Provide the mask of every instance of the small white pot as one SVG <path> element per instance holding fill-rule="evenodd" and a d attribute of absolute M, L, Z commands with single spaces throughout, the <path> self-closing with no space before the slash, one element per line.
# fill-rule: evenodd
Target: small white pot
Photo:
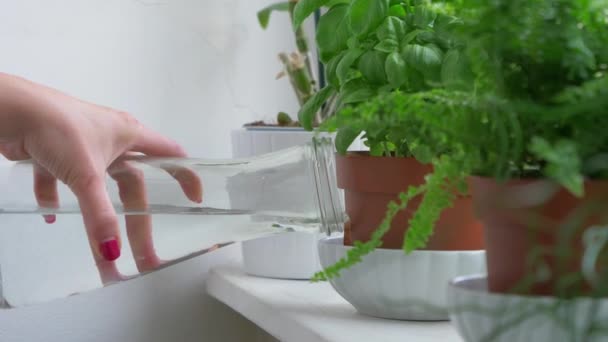
<path fill-rule="evenodd" d="M 242 247 L 244 269 L 249 275 L 285 279 L 298 279 L 302 280 L 309 279 L 313 274 L 321 269 L 318 256 L 317 245 L 320 235 L 301 232 L 290 232 L 243 242 Z M 296 128 L 266 127 L 241 128 L 232 132 L 233 158 L 246 158 L 277 151 L 311 142 L 315 133 Z M 366 148 L 359 139 L 352 145 L 351 149 L 362 149 Z M 290 189 L 284 191 L 299 191 L 295 185 Z M 303 197 L 311 194 L 302 194 Z M 309 203 L 307 198 L 304 202 Z"/>
<path fill-rule="evenodd" d="M 312 141 L 315 133 L 296 128 L 268 127 L 252 127 L 233 130 L 231 134 L 233 158 L 246 158 L 274 152 L 284 149 L 305 144 Z"/>
<path fill-rule="evenodd" d="M 341 272 L 340 276 L 329 281 L 338 293 L 355 307 L 360 313 L 376 317 L 403 320 L 414 320 L 431 321 L 448 320 L 447 303 L 447 287 L 450 280 L 457 276 L 467 274 L 485 272 L 485 251 L 415 251 L 407 255 L 401 250 L 377 249 L 363 258 L 361 262 Z M 329 267 L 345 256 L 352 247 L 343 245 L 343 237 L 332 237 L 319 240 L 319 254 L 322 267 Z"/>
<path fill-rule="evenodd" d="M 320 264 L 316 245 L 323 235 L 306 232 L 286 232 L 275 236 L 265 237 L 247 241 L 242 244 L 243 261 L 245 270 L 248 274 L 253 275 L 273 278 L 302 280 L 303 279 L 310 279 L 313 274 L 320 270 Z"/>
<path fill-rule="evenodd" d="M 246 158 L 273 152 L 292 147 L 305 144 L 312 141 L 315 133 L 304 130 L 300 128 L 293 127 L 250 127 L 234 130 L 231 133 L 233 158 Z M 364 151 L 369 149 L 360 138 L 357 138 L 350 147 L 349 150 L 358 151 Z M 336 134 L 320 133 L 325 136 L 329 136 L 333 138 Z"/>

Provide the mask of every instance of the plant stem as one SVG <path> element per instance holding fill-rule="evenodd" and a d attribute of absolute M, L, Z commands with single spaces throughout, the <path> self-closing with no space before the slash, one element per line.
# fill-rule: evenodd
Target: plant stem
<path fill-rule="evenodd" d="M 312 67 L 308 39 L 301 25 L 299 28 L 294 31 L 296 45 L 299 52 L 304 58 L 305 65 L 309 75 L 310 75 L 310 82 L 316 92 L 316 79 L 315 74 Z M 289 0 L 289 11 L 291 20 L 293 21 L 293 16 L 295 7 L 299 0 Z"/>
<path fill-rule="evenodd" d="M 328 100 L 320 112 L 317 116 L 316 120 L 319 122 L 323 122 L 325 120 L 330 117 L 335 110 L 336 108 L 337 98 L 337 94 L 333 94 Z"/>
<path fill-rule="evenodd" d="M 310 80 L 310 76 L 305 66 L 303 57 L 297 53 L 294 53 L 289 56 L 284 53 L 280 53 L 279 58 L 283 64 L 285 71 L 287 74 L 298 99 L 300 105 L 302 105 L 314 94 L 314 90 Z"/>

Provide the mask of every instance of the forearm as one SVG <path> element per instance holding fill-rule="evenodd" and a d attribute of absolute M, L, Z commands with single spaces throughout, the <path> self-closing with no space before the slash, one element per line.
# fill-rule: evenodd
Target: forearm
<path fill-rule="evenodd" d="M 10 141 L 21 135 L 28 125 L 28 118 L 31 112 L 30 107 L 35 103 L 34 89 L 34 85 L 26 80 L 0 72 L 0 142 L 5 141 Z"/>

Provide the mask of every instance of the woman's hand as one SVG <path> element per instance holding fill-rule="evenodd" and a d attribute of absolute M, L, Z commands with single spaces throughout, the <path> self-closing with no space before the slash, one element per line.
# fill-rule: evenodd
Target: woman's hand
<path fill-rule="evenodd" d="M 120 276 L 113 262 L 120 256 L 121 242 L 117 217 L 106 189 L 106 171 L 111 167 L 122 171 L 110 173 L 118 185 L 121 199 L 125 208 L 147 208 L 147 199 L 141 171 L 129 167 L 128 163 L 114 162 L 121 156 L 135 152 L 162 157 L 183 157 L 187 155 L 178 144 L 143 126 L 129 114 L 78 100 L 55 90 L 12 76 L 0 74 L 0 128 L 0 153 L 11 160 L 33 159 L 35 166 L 34 190 L 39 206 L 49 208 L 58 208 L 57 180 L 64 182 L 78 198 L 90 244 L 104 282 L 115 280 Z M 150 216 L 138 215 L 126 217 L 127 235 L 139 270 L 144 272 L 160 265 L 152 241 Z M 196 202 L 202 202 L 202 186 L 197 176 L 192 172 L 173 170 L 171 174 L 177 179 L 189 199 Z M 55 216 L 44 216 L 49 224 L 55 221 Z"/>

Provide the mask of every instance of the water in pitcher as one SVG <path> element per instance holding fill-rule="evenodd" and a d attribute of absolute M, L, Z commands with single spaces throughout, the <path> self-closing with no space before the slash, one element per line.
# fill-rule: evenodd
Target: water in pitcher
<path fill-rule="evenodd" d="M 138 157 L 118 161 L 109 171 L 108 190 L 120 220 L 122 245 L 121 257 L 113 263 L 96 265 L 90 249 L 76 197 L 65 187 L 59 187 L 60 202 L 59 208 L 39 208 L 33 194 L 33 165 L 28 163 L 7 164 L 0 167 L 0 289 L 4 307 L 16 307 L 43 302 L 84 292 L 136 277 L 191 257 L 209 252 L 231 243 L 273 234 L 301 231 L 317 234 L 320 230 L 328 234 L 342 231 L 345 215 L 335 180 L 335 170 L 332 145 L 328 140 L 318 139 L 309 144 L 246 160 L 161 159 Z M 203 189 L 202 202 L 192 200 L 186 195 L 188 186 L 198 183 Z M 129 191 L 144 193 L 144 200 L 130 200 Z M 43 214 L 55 214 L 56 222 L 46 225 Z"/>

